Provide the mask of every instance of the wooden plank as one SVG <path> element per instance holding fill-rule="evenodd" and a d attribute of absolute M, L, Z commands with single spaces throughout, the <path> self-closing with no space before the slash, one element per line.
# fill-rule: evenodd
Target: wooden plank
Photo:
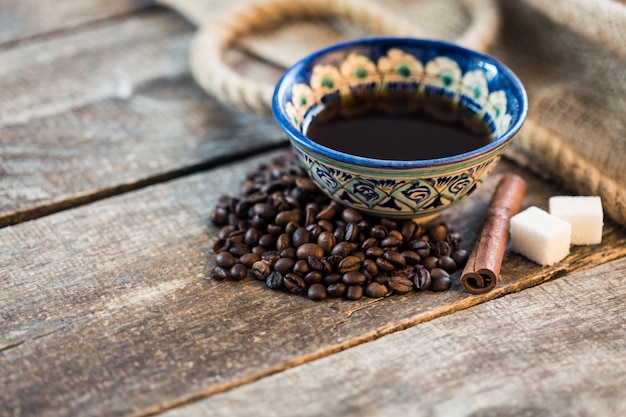
<path fill-rule="evenodd" d="M 192 33 L 190 26 L 171 12 L 144 13 L 139 17 L 0 51 L 0 140 L 0 227 L 26 220 L 208 166 L 222 159 L 272 146 L 284 140 L 272 118 L 249 115 L 218 103 L 198 87 L 188 74 L 187 61 L 188 44 Z"/>
<path fill-rule="evenodd" d="M 620 417 L 625 415 L 626 351 L 625 347 L 626 257 L 590 270 L 571 275 L 519 293 L 508 295 L 451 315 L 440 318 L 232 390 L 164 413 L 163 417 L 195 415 L 228 416 L 322 416 L 326 415 L 349 416 L 552 416 L 563 415 Z"/>
<path fill-rule="evenodd" d="M 84 0 L 80 1 L 64 0 L 3 0 L 0 9 L 0 44 L 18 41 L 23 39 L 47 34 L 99 21 L 105 19 L 135 12 L 154 4 L 154 0 Z"/>
<path fill-rule="evenodd" d="M 445 293 L 416 293 L 377 300 L 365 298 L 357 302 L 331 299 L 318 304 L 302 297 L 272 292 L 252 278 L 241 282 L 218 282 L 204 279 L 214 259 L 210 249 L 215 241 L 215 230 L 207 226 L 207 218 L 221 193 L 235 193 L 246 171 L 272 156 L 265 154 L 243 162 L 200 173 L 13 226 L 0 229 L 0 365 L 0 402 L 12 415 L 147 415 L 236 387 L 277 372 L 489 300 L 509 292 L 515 292 L 573 270 L 589 267 L 626 255 L 626 231 L 606 222 L 603 244 L 592 248 L 575 248 L 569 257 L 555 267 L 540 268 L 517 256 L 509 255 L 503 267 L 503 283 L 494 292 L 472 297 L 461 290 L 456 275 L 452 289 Z M 445 215 L 471 243 L 479 230 L 484 209 L 499 177 L 496 172 L 476 194 Z M 546 205 L 548 196 L 559 191 L 522 171 L 517 171 L 529 180 L 528 203 L 539 201 Z M 499 169 L 516 172 L 516 167 L 505 162 Z"/>

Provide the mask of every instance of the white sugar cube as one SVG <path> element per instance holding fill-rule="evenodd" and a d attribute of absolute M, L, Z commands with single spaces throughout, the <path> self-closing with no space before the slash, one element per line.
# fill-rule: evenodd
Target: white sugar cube
<path fill-rule="evenodd" d="M 541 265 L 551 265 L 565 258 L 569 253 L 571 237 L 571 224 L 537 207 L 532 206 L 512 217 L 510 221 L 511 250 L 520 254 Z"/>
<path fill-rule="evenodd" d="M 588 245 L 601 243 L 602 238 L 603 218 L 603 214 L 601 198 L 594 196 L 554 196 L 549 199 L 549 210 L 551 214 L 560 218 L 570 223 L 572 230 L 571 243 L 574 245 Z"/>

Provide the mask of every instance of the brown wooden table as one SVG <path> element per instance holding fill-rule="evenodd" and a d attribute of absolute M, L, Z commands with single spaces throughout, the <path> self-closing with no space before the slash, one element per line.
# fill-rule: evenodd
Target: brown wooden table
<path fill-rule="evenodd" d="M 515 254 L 506 254 L 500 286 L 486 295 L 470 296 L 459 286 L 457 272 L 451 291 L 349 301 L 334 298 L 320 302 L 269 290 L 256 280 L 216 282 L 208 277 L 216 231 L 207 218 L 221 193 L 236 193 L 246 172 L 283 151 L 286 141 L 270 118 L 250 115 L 218 103 L 194 84 L 187 67 L 188 46 L 195 29 L 174 12 L 149 5 L 150 1 L 2 1 L 0 5 L 0 416 L 145 416 L 149 415 L 266 416 L 626 416 L 626 231 L 606 218 L 602 245 L 574 247 L 567 259 L 551 267 L 540 267 Z M 471 249 L 494 186 L 504 171 L 525 176 L 530 188 L 523 205 L 546 207 L 550 195 L 568 193 L 558 185 L 537 177 L 505 159 L 478 193 L 444 215 L 465 237 L 464 245 Z"/>

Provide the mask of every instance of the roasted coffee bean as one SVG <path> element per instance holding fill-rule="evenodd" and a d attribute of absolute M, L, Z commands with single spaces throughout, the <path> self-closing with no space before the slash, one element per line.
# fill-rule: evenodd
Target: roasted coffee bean
<path fill-rule="evenodd" d="M 304 189 L 308 191 L 315 191 L 317 190 L 317 186 L 315 184 L 310 178 L 306 177 L 298 177 L 295 179 L 295 183 L 297 187 Z"/>
<path fill-rule="evenodd" d="M 218 233 L 218 238 L 222 239 L 226 239 L 232 232 L 236 230 L 236 227 L 233 225 L 226 225 L 221 228 Z"/>
<path fill-rule="evenodd" d="M 415 267 L 413 266 L 407 265 L 407 266 L 400 268 L 395 269 L 393 272 L 394 275 L 402 277 L 409 279 L 412 279 L 415 273 Z"/>
<path fill-rule="evenodd" d="M 311 271 L 311 269 L 307 261 L 303 259 L 301 259 L 296 261 L 293 267 L 293 272 L 301 276 L 305 275 Z"/>
<path fill-rule="evenodd" d="M 333 248 L 336 244 L 336 240 L 334 235 L 330 232 L 325 230 L 324 232 L 320 233 L 317 240 L 317 244 L 322 248 L 325 254 L 330 254 Z"/>
<path fill-rule="evenodd" d="M 341 282 L 342 278 L 342 274 L 336 272 L 332 272 L 322 277 L 322 282 L 327 285 L 330 285 L 335 284 Z"/>
<path fill-rule="evenodd" d="M 247 253 L 251 252 L 249 246 L 244 243 L 235 243 L 230 245 L 229 246 L 228 251 L 232 254 L 236 256 L 240 256 L 246 253 Z"/>
<path fill-rule="evenodd" d="M 400 268 L 406 266 L 406 260 L 399 252 L 394 250 L 386 251 L 383 255 L 383 259 L 384 259 L 390 263 L 396 268 Z"/>
<path fill-rule="evenodd" d="M 411 243 L 410 248 L 412 250 L 416 252 L 421 258 L 421 259 L 425 259 L 426 257 L 430 256 L 430 244 L 427 242 L 423 240 L 416 240 Z"/>
<path fill-rule="evenodd" d="M 373 246 L 365 251 L 366 256 L 370 258 L 376 258 L 381 257 L 384 255 L 384 251 L 381 247 L 375 246 Z"/>
<path fill-rule="evenodd" d="M 308 256 L 307 258 L 307 262 L 311 269 L 316 271 L 321 272 L 325 271 L 326 267 L 325 261 L 320 258 L 317 258 L 313 256 Z"/>
<path fill-rule="evenodd" d="M 444 291 L 449 289 L 451 285 L 451 279 L 448 273 L 444 270 L 440 268 L 435 268 L 430 271 L 431 275 L 431 284 L 429 289 L 433 291 Z"/>
<path fill-rule="evenodd" d="M 355 301 L 360 299 L 363 295 L 363 287 L 360 285 L 351 285 L 347 287 L 345 295 L 347 299 Z"/>
<path fill-rule="evenodd" d="M 413 290 L 413 282 L 409 279 L 398 275 L 390 276 L 388 283 L 389 289 L 396 293 L 401 294 L 405 294 Z"/>
<path fill-rule="evenodd" d="M 252 275 L 257 279 L 263 281 L 266 279 L 271 272 L 271 266 L 265 261 L 261 260 L 254 263 L 251 268 Z"/>
<path fill-rule="evenodd" d="M 227 239 L 232 243 L 244 243 L 245 234 L 245 230 L 241 230 L 237 229 L 239 230 L 235 230 L 228 235 Z"/>
<path fill-rule="evenodd" d="M 319 225 L 320 224 L 314 223 L 307 226 L 306 225 L 306 229 L 310 232 L 310 240 L 311 242 L 315 242 L 318 238 L 321 233 L 325 231 L 326 230 Z"/>
<path fill-rule="evenodd" d="M 228 224 L 234 227 L 235 229 L 237 225 L 239 220 L 238 216 L 234 213 L 230 212 L 228 216 Z"/>
<path fill-rule="evenodd" d="M 291 236 L 299 227 L 302 227 L 296 222 L 292 222 L 294 221 L 287 223 L 284 228 L 286 233 Z"/>
<path fill-rule="evenodd" d="M 216 240 L 217 241 L 213 244 L 212 248 L 215 253 L 224 252 L 222 251 L 227 251 L 227 240 L 224 238 L 220 238 Z"/>
<path fill-rule="evenodd" d="M 301 246 L 306 243 L 309 243 L 311 238 L 311 233 L 304 227 L 298 227 L 293 233 L 292 237 L 292 241 L 293 245 L 297 248 Z"/>
<path fill-rule="evenodd" d="M 351 256 L 354 256 L 360 259 L 362 263 L 366 258 L 365 253 L 361 251 L 355 251 L 351 253 Z"/>
<path fill-rule="evenodd" d="M 280 260 L 280 253 L 277 251 L 266 251 L 260 255 L 262 260 L 268 261 L 267 262 L 271 265 L 273 265 L 279 258 Z"/>
<path fill-rule="evenodd" d="M 331 266 L 331 270 L 336 271 L 338 270 L 338 266 L 341 261 L 342 259 L 343 261 L 343 256 L 337 255 L 332 255 L 332 254 L 326 258 L 326 262 Z"/>
<path fill-rule="evenodd" d="M 284 275 L 283 280 L 283 284 L 286 289 L 290 292 L 295 294 L 299 294 L 303 292 L 306 287 L 306 283 L 302 277 L 294 273 L 289 273 Z"/>
<path fill-rule="evenodd" d="M 376 238 L 370 237 L 363 241 L 360 247 L 362 251 L 366 251 L 371 248 L 376 246 L 378 244 L 378 240 Z"/>
<path fill-rule="evenodd" d="M 335 255 L 339 256 L 344 257 L 348 256 L 354 249 L 353 243 L 345 241 L 340 241 L 335 245 L 331 251 L 331 255 Z"/>
<path fill-rule="evenodd" d="M 429 289 L 431 282 L 431 277 L 430 273 L 426 268 L 422 267 L 416 267 L 414 276 L 413 281 L 416 290 L 421 291 Z"/>
<path fill-rule="evenodd" d="M 227 221 L 228 215 L 228 209 L 224 207 L 216 206 L 211 213 L 210 218 L 211 223 L 215 226 L 220 226 L 224 225 Z"/>
<path fill-rule="evenodd" d="M 343 274 L 342 278 L 342 282 L 348 286 L 353 285 L 357 285 L 364 284 L 367 280 L 366 276 L 362 273 L 358 271 L 354 270 L 355 271 L 350 271 Z"/>
<path fill-rule="evenodd" d="M 409 220 L 402 223 L 400 231 L 403 237 L 403 241 L 405 242 L 409 242 L 414 236 L 414 235 L 418 228 L 417 224 L 413 221 Z"/>
<path fill-rule="evenodd" d="M 209 274 L 210 277 L 218 281 L 221 281 L 226 279 L 228 275 L 228 273 L 221 267 L 217 266 L 210 269 Z"/>
<path fill-rule="evenodd" d="M 371 259 L 367 259 L 363 260 L 362 269 L 368 272 L 372 277 L 378 275 L 379 271 L 379 268 L 375 261 Z"/>
<path fill-rule="evenodd" d="M 313 223 L 316 222 L 316 216 L 320 209 L 319 205 L 313 202 L 309 202 L 305 207 L 305 225 L 308 225 Z"/>
<path fill-rule="evenodd" d="M 341 217 L 344 222 L 348 223 L 352 222 L 357 223 L 363 219 L 363 217 L 362 213 L 354 209 L 350 208 L 346 208 L 341 212 Z"/>
<path fill-rule="evenodd" d="M 288 247 L 290 248 L 285 248 L 284 250 L 280 251 L 280 257 L 283 258 L 287 258 L 296 259 L 296 248 L 292 247 Z"/>
<path fill-rule="evenodd" d="M 268 233 L 267 234 L 263 234 L 259 239 L 259 245 L 269 249 L 274 247 L 276 240 L 276 236 Z"/>
<path fill-rule="evenodd" d="M 346 292 L 347 287 L 345 284 L 341 283 L 334 283 L 327 286 L 327 292 L 328 296 L 333 297 L 342 297 Z"/>
<path fill-rule="evenodd" d="M 362 265 L 362 261 L 359 257 L 355 256 L 347 256 L 339 262 L 338 271 L 343 274 L 347 272 L 354 271 L 358 271 Z"/>
<path fill-rule="evenodd" d="M 421 261 L 421 257 L 415 251 L 409 250 L 405 250 L 401 252 L 401 255 L 405 258 L 407 266 L 408 265 L 416 265 L 420 263 Z"/>
<path fill-rule="evenodd" d="M 387 229 L 383 226 L 379 224 L 375 225 L 370 228 L 370 235 L 371 237 L 379 240 L 387 237 L 387 233 L 388 233 Z"/>
<path fill-rule="evenodd" d="M 276 260 L 276 261 L 273 265 L 273 269 L 280 272 L 284 274 L 291 272 L 292 272 L 295 264 L 294 260 L 290 258 L 281 257 L 280 259 Z"/>
<path fill-rule="evenodd" d="M 453 232 L 451 234 L 450 232 L 446 238 L 446 241 L 450 244 L 454 252 L 460 248 L 460 244 L 462 240 L 462 239 L 459 233 Z"/>
<path fill-rule="evenodd" d="M 293 209 L 295 210 L 289 210 L 280 212 L 276 215 L 275 222 L 277 225 L 284 226 L 288 223 L 292 221 L 298 223 L 302 223 L 303 219 L 303 214 L 301 210 Z"/>
<path fill-rule="evenodd" d="M 429 256 L 423 260 L 423 264 L 427 269 L 431 270 L 438 267 L 438 262 L 439 260 L 440 259 L 435 256 Z"/>
<path fill-rule="evenodd" d="M 380 274 L 376 276 L 371 280 L 384 285 L 388 285 L 389 279 L 390 278 L 389 275 L 385 274 Z"/>
<path fill-rule="evenodd" d="M 345 233 L 346 235 L 345 226 L 343 225 L 337 225 L 337 226 L 333 232 L 333 234 L 335 237 L 337 242 L 340 242 L 345 240 Z"/>
<path fill-rule="evenodd" d="M 397 248 L 402 242 L 402 238 L 395 235 L 388 234 L 387 238 L 382 239 L 380 245 L 383 249 L 388 249 Z"/>
<path fill-rule="evenodd" d="M 334 224 L 331 221 L 327 220 L 319 220 L 317 223 L 323 230 L 328 232 L 332 234 L 335 228 Z"/>
<path fill-rule="evenodd" d="M 323 275 L 321 272 L 317 271 L 311 271 L 304 275 L 303 278 L 307 285 L 311 285 L 316 283 L 320 283 L 322 281 Z"/>
<path fill-rule="evenodd" d="M 276 241 L 276 250 L 281 251 L 292 246 L 292 243 L 291 238 L 288 234 L 284 233 L 280 235 L 279 235 Z"/>
<path fill-rule="evenodd" d="M 442 256 L 441 258 L 440 256 L 438 263 L 438 267 L 444 270 L 449 273 L 454 272 L 457 268 L 457 267 L 456 263 L 452 257 L 448 256 Z"/>
<path fill-rule="evenodd" d="M 390 262 L 381 257 L 377 258 L 376 258 L 375 262 L 378 267 L 380 272 L 390 272 L 394 270 L 394 265 Z"/>
<path fill-rule="evenodd" d="M 261 217 L 257 215 L 254 215 L 250 220 L 250 226 L 259 230 L 266 228 L 267 222 Z"/>
<path fill-rule="evenodd" d="M 326 299 L 327 297 L 327 290 L 325 286 L 321 284 L 317 283 L 315 283 L 310 286 L 307 291 L 307 297 L 312 300 L 316 301 L 320 301 Z"/>
<path fill-rule="evenodd" d="M 461 267 L 465 265 L 468 259 L 469 255 L 468 251 L 467 251 L 463 249 L 457 249 L 457 250 L 453 252 L 451 256 L 457 264 L 457 267 Z"/>
<path fill-rule="evenodd" d="M 255 245 L 257 246 L 252 247 L 251 252 L 256 254 L 260 256 L 265 252 L 268 250 L 259 245 Z"/>
<path fill-rule="evenodd" d="M 337 207 L 333 204 L 332 203 L 322 207 L 320 211 L 316 216 L 316 219 L 321 220 L 331 220 L 335 215 L 337 211 Z"/>
<path fill-rule="evenodd" d="M 245 235 L 244 238 L 244 243 L 251 247 L 256 245 L 258 242 L 260 235 L 260 234 L 259 230 L 253 227 L 247 230 Z"/>
<path fill-rule="evenodd" d="M 252 204 L 249 200 L 240 200 L 236 205 L 234 210 L 238 217 L 240 218 L 245 216 L 250 208 L 251 208 Z"/>
<path fill-rule="evenodd" d="M 438 242 L 443 241 L 446 239 L 447 233 L 448 233 L 445 225 L 441 224 L 437 224 L 437 225 L 430 226 L 428 229 L 428 235 L 430 240 L 434 242 Z"/>
<path fill-rule="evenodd" d="M 448 256 L 451 255 L 452 251 L 449 243 L 444 240 L 445 241 L 434 242 L 431 246 L 431 254 L 440 258 L 444 256 Z"/>
<path fill-rule="evenodd" d="M 242 254 L 239 260 L 240 263 L 244 264 L 247 268 L 251 268 L 253 264 L 261 259 L 260 255 L 251 252 L 249 253 Z"/>
<path fill-rule="evenodd" d="M 350 222 L 346 224 L 345 229 L 345 233 L 344 240 L 351 242 L 355 242 L 358 240 L 360 232 L 357 223 L 353 222 Z"/>
<path fill-rule="evenodd" d="M 276 237 L 285 232 L 285 227 L 275 224 L 272 223 L 267 225 L 266 229 L 269 235 L 270 234 L 276 236 Z"/>
<path fill-rule="evenodd" d="M 230 268 L 228 276 L 234 280 L 240 280 L 244 279 L 247 275 L 248 270 L 246 266 L 240 263 L 236 263 Z"/>
<path fill-rule="evenodd" d="M 389 291 L 388 288 L 384 285 L 374 281 L 375 282 L 371 282 L 366 286 L 365 293 L 368 297 L 375 298 L 381 298 L 387 295 Z"/>
<path fill-rule="evenodd" d="M 299 246 L 296 251 L 296 255 L 298 259 L 306 259 L 310 256 L 320 259 L 324 256 L 324 252 L 323 248 L 316 243 L 306 243 Z"/>
<path fill-rule="evenodd" d="M 253 206 L 253 213 L 261 218 L 266 221 L 274 221 L 276 215 L 276 211 L 272 205 L 267 203 L 258 203 Z"/>
<path fill-rule="evenodd" d="M 216 255 L 216 257 L 215 261 L 217 266 L 227 269 L 229 269 L 236 263 L 236 259 L 234 255 L 232 253 L 228 252 L 221 252 Z"/>
<path fill-rule="evenodd" d="M 273 271 L 267 276 L 266 280 L 266 284 L 268 288 L 273 289 L 275 290 L 280 288 L 283 284 L 283 274 L 277 271 Z"/>
<path fill-rule="evenodd" d="M 398 227 L 398 225 L 396 221 L 389 218 L 381 218 L 380 220 L 380 224 L 386 228 L 388 230 L 396 230 Z"/>
<path fill-rule="evenodd" d="M 264 201 L 268 197 L 267 193 L 260 191 L 254 191 L 256 192 L 248 193 L 246 197 L 249 202 L 253 205 L 260 202 Z"/>

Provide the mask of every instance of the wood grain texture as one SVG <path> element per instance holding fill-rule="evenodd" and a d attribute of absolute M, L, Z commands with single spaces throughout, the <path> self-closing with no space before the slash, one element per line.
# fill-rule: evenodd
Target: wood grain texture
<path fill-rule="evenodd" d="M 490 293 L 472 297 L 461 290 L 457 275 L 450 292 L 413 294 L 376 300 L 365 298 L 357 302 L 331 299 L 318 304 L 305 298 L 271 291 L 253 278 L 242 282 L 218 282 L 204 279 L 214 257 L 210 250 L 216 234 L 206 221 L 220 193 L 235 193 L 245 173 L 273 155 L 264 154 L 253 159 L 171 181 L 0 230 L 0 370 L 0 401 L 8 415 L 148 415 L 236 387 L 272 374 L 430 320 L 548 280 L 579 268 L 586 268 L 623 256 L 626 251 L 626 232 L 608 223 L 602 245 L 574 250 L 565 261 L 553 267 L 539 267 L 513 254 L 504 259 L 502 285 Z M 445 215 L 471 243 L 477 234 L 491 193 L 501 174 L 495 173 L 476 194 Z M 522 172 L 529 183 L 528 203 L 543 202 L 557 190 Z M 516 171 L 515 166 L 503 162 L 500 171 Z"/>
<path fill-rule="evenodd" d="M 155 0 L 83 0 L 79 1 L 65 0 L 1 0 L 0 5 L 0 44 L 13 42 L 40 35 L 44 35 L 113 17 L 128 14 L 145 8 L 153 4 Z"/>
<path fill-rule="evenodd" d="M 626 285 L 626 257 L 587 271 L 577 273 L 516 294 L 511 294 L 379 339 L 186 406 L 163 413 L 162 417 L 175 417 L 196 415 L 227 416 L 360 416 L 453 416 L 457 417 L 534 416 L 620 417 L 625 415 L 626 351 Z"/>
<path fill-rule="evenodd" d="M 29 219 L 172 177 L 280 143 L 284 140 L 271 118 L 250 115 L 222 105 L 198 88 L 187 72 L 187 47 L 192 31 L 189 25 L 170 12 L 158 11 L 143 14 L 132 19 L 119 21 L 0 51 L 0 78 L 0 227 Z"/>

